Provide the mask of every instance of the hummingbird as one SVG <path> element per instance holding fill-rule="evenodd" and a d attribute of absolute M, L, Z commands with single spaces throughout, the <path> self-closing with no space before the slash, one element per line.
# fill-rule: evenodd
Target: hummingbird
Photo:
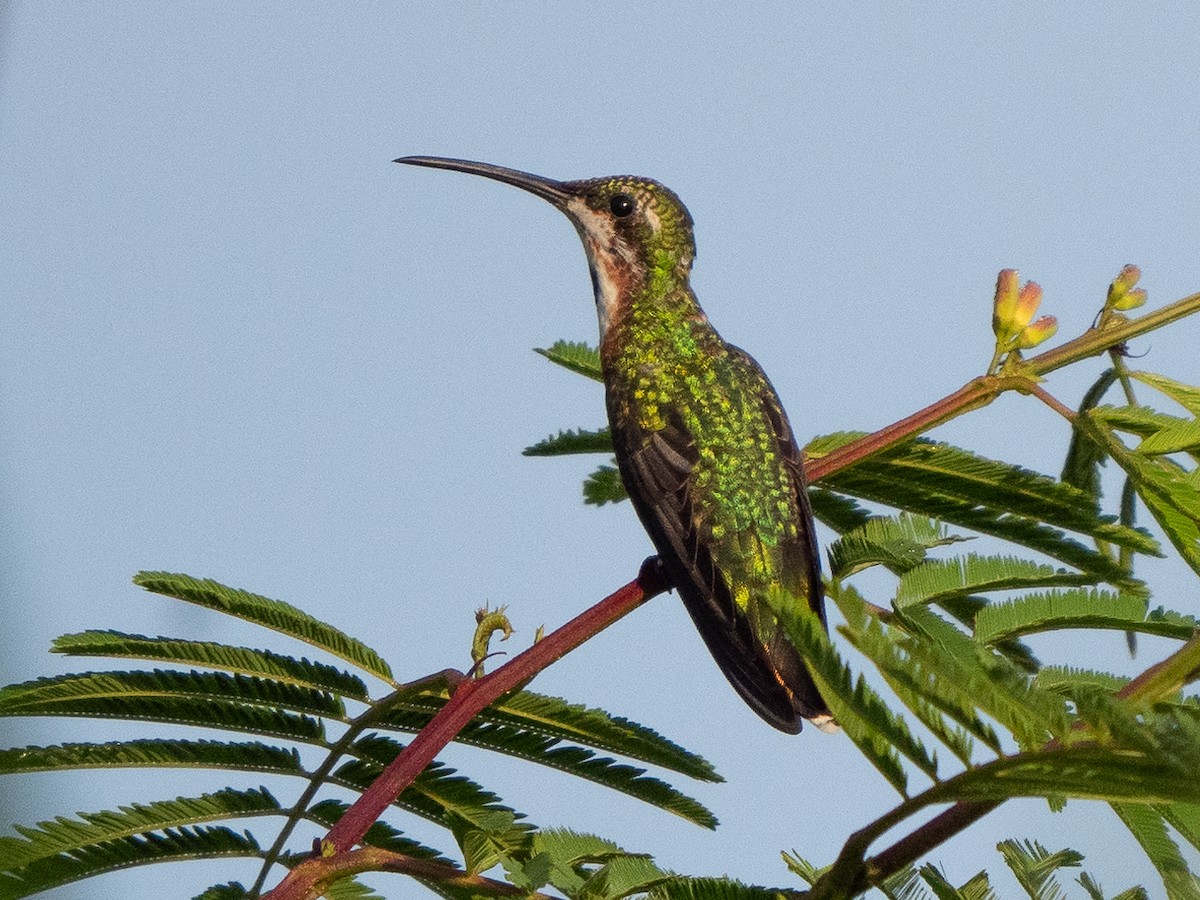
<path fill-rule="evenodd" d="M 631 175 L 560 181 L 486 163 L 430 156 L 407 156 L 394 162 L 471 173 L 518 187 L 548 201 L 571 221 L 582 240 L 589 267 L 599 322 L 601 364 L 611 436 L 622 482 L 665 570 L 718 666 L 746 703 L 769 724 L 786 733 L 798 733 L 805 718 L 824 731 L 837 727 L 803 660 L 781 627 L 780 613 L 804 603 L 825 622 L 819 557 L 800 450 L 774 387 L 752 356 L 722 340 L 699 305 L 688 280 L 696 252 L 691 215 L 676 194 L 656 181 Z"/>

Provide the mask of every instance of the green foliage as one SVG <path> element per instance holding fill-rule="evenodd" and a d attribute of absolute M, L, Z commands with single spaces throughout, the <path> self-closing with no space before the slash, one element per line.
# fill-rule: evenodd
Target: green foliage
<path fill-rule="evenodd" d="M 286 832 L 301 819 L 329 828 L 347 809 L 343 803 L 320 795 L 322 789 L 363 790 L 404 747 L 388 735 L 362 733 L 367 726 L 384 731 L 420 731 L 449 696 L 443 678 L 420 680 L 383 698 L 371 698 L 360 676 L 329 664 L 258 649 L 171 638 L 91 631 L 58 638 L 53 649 L 64 654 L 115 659 L 141 658 L 188 668 L 86 672 L 36 680 L 0 688 L 0 716 L 82 716 L 167 724 L 186 723 L 220 733 L 247 732 L 265 740 L 167 740 L 131 736 L 129 740 L 0 750 L 0 773 L 99 768 L 191 768 L 289 776 L 317 789 L 297 808 L 283 808 L 266 789 L 229 787 L 196 797 L 133 803 L 114 811 L 86 812 L 17 828 L 16 837 L 0 837 L 0 900 L 15 898 L 119 868 L 175 859 L 244 856 L 290 865 L 301 857 L 249 833 L 239 834 L 223 824 L 243 818 L 281 822 Z M 595 752 L 601 751 L 708 781 L 720 780 L 709 763 L 647 728 L 603 712 L 523 690 L 503 697 L 458 735 L 464 743 L 540 764 L 598 783 L 710 828 L 717 823 L 710 811 L 643 768 Z M 548 857 L 539 831 L 491 791 L 435 761 L 399 796 L 396 807 L 442 826 L 458 848 L 467 872 L 481 872 L 499 865 L 511 872 L 534 872 Z M 390 670 L 367 645 L 283 603 L 187 576 L 143 573 L 136 581 L 142 586 L 276 630 L 390 682 Z M 630 884 L 647 886 L 665 877 L 643 858 L 614 849 L 598 870 L 586 865 L 588 896 L 619 896 Z M 365 844 L 455 868 L 439 851 L 409 839 L 384 821 L 374 824 Z M 366 888 L 351 878 L 331 885 L 327 896 L 367 897 Z M 301 765 L 299 745 L 327 754 L 329 765 L 310 772 Z M 256 891 L 231 883 L 208 888 L 203 897 L 257 896 Z M 425 882 L 452 896 L 474 895 L 434 882 Z M 352 716 L 347 699 L 366 707 Z M 334 728 L 344 734 L 336 743 L 326 736 Z"/>
<path fill-rule="evenodd" d="M 839 535 L 828 547 L 830 578 L 826 592 L 845 618 L 838 631 L 873 667 L 915 722 L 911 723 L 872 687 L 866 673 L 855 673 L 812 617 L 797 613 L 783 622 L 848 737 L 916 811 L 936 799 L 988 804 L 1019 796 L 1095 798 L 1135 812 L 1123 818 L 1158 868 L 1170 893 L 1188 885 L 1160 836 L 1166 822 L 1200 849 L 1195 786 L 1186 774 L 1200 769 L 1195 708 L 1181 701 L 1181 690 L 1198 675 L 1193 641 L 1135 685 L 1105 673 L 1042 666 L 1019 640 L 1044 631 L 1114 629 L 1189 642 L 1197 632 L 1197 618 L 1150 606 L 1150 590 L 1133 574 L 1137 555 L 1164 555 L 1158 541 L 1134 524 L 1136 500 L 1145 504 L 1178 552 L 1200 572 L 1200 389 L 1149 373 L 1128 373 L 1116 366 L 1102 375 L 1081 403 L 1060 480 L 924 438 L 890 447 L 824 478 L 809 491 L 815 515 Z M 1052 873 L 1078 858 L 1069 850 L 1049 855 L 1036 844 L 1008 842 L 1000 849 L 1031 898 L 1064 896 Z M 1139 406 L 1104 407 L 1105 392 L 1133 377 L 1183 406 L 1189 416 L 1170 416 Z M 538 445 L 538 453 L 612 452 L 607 432 L 567 433 Z M 985 874 L 956 888 L 926 865 L 919 878 L 938 897 L 992 897 Z M 895 576 L 895 591 L 884 606 L 869 605 L 853 583 L 861 573 L 882 568 Z M 626 498 L 615 469 L 605 465 L 585 481 L 585 497 L 597 505 Z M 1100 469 L 1111 458 L 1128 476 L 1116 514 L 1102 512 Z M 968 537 L 951 528 L 1000 539 L 1021 552 L 954 553 L 951 545 Z M 826 455 L 863 436 L 847 433 L 815 439 L 806 447 L 810 458 Z M 943 775 L 935 754 L 916 736 L 920 727 L 963 767 L 957 774 Z M 788 858 L 792 871 L 818 886 L 836 874 Z M 909 765 L 933 782 L 922 794 L 908 796 Z M 916 872 L 893 889 L 913 897 Z M 862 502 L 899 509 L 899 515 L 877 515 Z M 1132 435 L 1140 443 L 1128 447 L 1119 435 Z M 1013 740 L 1022 752 L 1004 749 Z"/>

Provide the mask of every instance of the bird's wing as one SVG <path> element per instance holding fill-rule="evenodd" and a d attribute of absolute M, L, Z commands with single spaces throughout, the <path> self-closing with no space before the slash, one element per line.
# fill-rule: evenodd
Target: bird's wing
<path fill-rule="evenodd" d="M 648 432 L 629 420 L 612 431 L 617 457 L 631 499 L 671 579 L 716 662 L 743 699 L 767 722 L 788 733 L 799 732 L 802 718 L 825 715 L 825 706 L 798 654 L 778 627 L 768 628 L 762 617 L 771 613 L 768 607 L 752 608 L 747 615 L 740 612 L 731 593 L 730 581 L 710 552 L 710 535 L 699 533 L 706 517 L 697 514 L 692 472 L 699 460 L 697 444 L 678 414 L 667 416 L 664 427 Z M 818 561 L 798 449 L 775 395 L 754 360 L 732 347 L 735 365 L 747 361 L 767 385 L 766 415 L 795 479 L 800 525 L 797 538 L 782 549 L 788 564 L 802 570 L 810 605 L 820 612 L 822 603 Z"/>

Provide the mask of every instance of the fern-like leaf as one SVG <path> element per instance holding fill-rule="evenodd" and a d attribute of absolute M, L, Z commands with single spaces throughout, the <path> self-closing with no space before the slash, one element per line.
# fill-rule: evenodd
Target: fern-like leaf
<path fill-rule="evenodd" d="M 476 721 L 466 726 L 455 739 L 459 742 L 483 747 L 541 764 L 613 789 L 708 828 L 716 828 L 717 820 L 706 807 L 662 781 L 646 775 L 644 769 L 619 763 L 610 758 L 596 756 L 592 751 L 576 746 L 560 746 L 558 739 L 500 724 Z"/>
<path fill-rule="evenodd" d="M 523 816 L 503 804 L 498 796 L 443 764 L 434 762 L 421 773 L 396 801 L 399 806 L 452 829 L 473 829 L 495 836 L 527 833 L 530 826 L 516 824 Z M 333 781 L 358 790 L 364 790 L 404 747 L 397 742 L 379 735 L 368 735 L 355 742 L 350 750 L 357 758 L 348 761 L 338 768 L 332 777 Z"/>
<path fill-rule="evenodd" d="M 939 900 L 998 900 L 997 896 L 991 888 L 986 872 L 980 871 L 960 887 L 955 888 L 945 875 L 932 864 L 926 864 L 919 869 L 919 874 Z"/>
<path fill-rule="evenodd" d="M 1027 588 L 1083 585 L 1095 583 L 1095 577 L 1061 569 L 1012 556 L 969 555 L 940 560 L 930 560 L 904 573 L 901 577 L 894 602 L 898 610 L 916 604 L 945 603 L 954 599 L 978 593 Z"/>
<path fill-rule="evenodd" d="M 823 697 L 846 734 L 898 792 L 906 796 L 907 775 L 900 764 L 897 752 L 901 753 L 931 778 L 936 778 L 937 762 L 911 732 L 902 718 L 894 713 L 861 676 L 854 679 L 848 666 L 840 658 L 814 614 L 806 609 L 788 609 L 781 623 L 806 662 Z"/>
<path fill-rule="evenodd" d="M 140 572 L 134 579 L 135 584 L 149 591 L 195 604 L 264 626 L 321 649 L 356 666 L 395 686 L 390 667 L 377 653 L 356 639 L 287 603 L 225 586 L 209 579 L 199 580 L 186 575 L 163 572 Z"/>
<path fill-rule="evenodd" d="M 208 859 L 227 857 L 260 857 L 263 851 L 251 835 L 237 833 L 223 826 L 203 826 L 140 835 L 81 848 L 76 851 L 39 859 L 29 865 L 4 874 L 0 879 L 0 900 L 12 900 L 75 881 L 120 869 L 175 860 Z"/>
<path fill-rule="evenodd" d="M 1127 568 L 1109 556 L 1087 547 L 1051 526 L 1061 524 L 1099 540 L 1115 543 L 1146 554 L 1162 555 L 1157 543 L 1144 531 L 1113 523 L 1111 517 L 1099 517 L 1084 492 L 1020 468 L 972 456 L 965 451 L 932 442 L 916 441 L 867 460 L 827 477 L 822 483 L 834 490 L 931 517 L 1025 546 L 1114 584 L 1134 585 Z M 822 453 L 847 441 L 852 435 L 836 435 L 810 444 Z M 1046 524 L 1038 519 L 1043 512 Z"/>
<path fill-rule="evenodd" d="M 0 750 L 0 774 L 81 769 L 123 768 L 209 768 L 289 775 L 303 775 L 298 752 L 293 748 L 283 748 L 256 742 L 232 742 L 146 739 L 104 743 L 72 743 L 46 747 L 33 746 Z"/>
<path fill-rule="evenodd" d="M 400 831 L 384 821 L 376 821 L 371 825 L 363 839 L 363 844 L 399 853 L 418 859 L 434 861 L 448 864 L 452 861 L 436 850 L 407 837 Z M 348 804 L 332 799 L 327 799 L 314 804 L 305 813 L 305 818 L 326 828 L 332 827 L 350 808 Z"/>
<path fill-rule="evenodd" d="M 1039 671 L 1034 679 L 1035 686 L 1041 689 L 1060 693 L 1066 695 L 1072 695 L 1080 688 L 1106 692 L 1114 694 L 1128 683 L 1128 679 L 1105 672 L 1071 667 L 1046 666 Z"/>
<path fill-rule="evenodd" d="M 815 518 L 839 534 L 843 534 L 863 525 L 873 517 L 871 513 L 856 502 L 853 498 L 831 491 L 819 486 L 809 486 L 808 493 L 811 507 Z"/>
<path fill-rule="evenodd" d="M 601 465 L 585 479 L 583 486 L 584 502 L 589 505 L 602 506 L 608 503 L 616 503 L 629 499 L 619 472 L 614 465 Z"/>
<path fill-rule="evenodd" d="M 1065 867 L 1078 867 L 1083 859 L 1083 855 L 1068 848 L 1051 853 L 1036 841 L 1027 841 L 1023 843 L 1010 839 L 999 842 L 997 848 L 1017 880 L 1033 900 L 1065 900 L 1066 896 L 1061 886 L 1054 877 L 1056 870 Z"/>
<path fill-rule="evenodd" d="M 321 897 L 325 900 L 386 900 L 385 896 L 352 877 L 347 877 L 325 884 Z"/>
<path fill-rule="evenodd" d="M 1161 613 L 1158 618 L 1147 618 L 1147 600 L 1142 596 L 1096 589 L 1033 593 L 1007 601 L 988 605 L 978 612 L 975 622 L 975 638 L 982 643 L 990 643 L 1045 631 L 1073 628 L 1108 629 L 1143 633 L 1186 640 L 1192 637 L 1200 623 L 1190 617 Z"/>
<path fill-rule="evenodd" d="M 728 878 L 710 878 L 698 877 L 692 878 L 678 876 L 668 879 L 654 886 L 649 895 L 650 900 L 779 900 L 784 893 L 780 889 L 749 885 Z"/>
<path fill-rule="evenodd" d="M 906 513 L 893 517 L 872 517 L 860 526 L 844 534 L 830 545 L 827 552 L 832 578 L 845 578 L 870 566 L 881 565 L 896 573 L 907 572 L 924 562 L 928 549 L 967 539 L 950 533 L 943 523 L 924 517 Z"/>
<path fill-rule="evenodd" d="M 1193 416 L 1200 417 L 1200 387 L 1185 384 L 1155 373 L 1137 371 L 1128 373 L 1134 378 L 1148 385 L 1169 397 L 1190 412 Z"/>
<path fill-rule="evenodd" d="M 1091 437 L 1086 429 L 1075 427 L 1072 431 L 1072 435 L 1064 462 L 1061 481 L 1082 491 L 1098 503 L 1101 493 L 1100 469 L 1107 457 L 1104 448 Z M 1106 392 L 1116 382 L 1117 374 L 1114 368 L 1106 369 L 1085 394 L 1078 411 L 1082 414 L 1098 405 Z"/>
<path fill-rule="evenodd" d="M 526 456 L 554 456 L 613 452 L 612 438 L 608 428 L 590 431 L 580 430 L 561 430 L 556 434 L 526 448 L 522 454 Z"/>
<path fill-rule="evenodd" d="M 481 725 L 503 725 L 547 738 L 568 741 L 674 771 L 699 780 L 717 782 L 723 780 L 707 760 L 671 741 L 649 728 L 600 709 L 570 703 L 563 699 L 529 691 L 521 691 L 504 698 L 481 713 L 475 721 Z M 402 703 L 383 720 L 388 724 L 405 730 L 419 731 L 444 704 L 447 697 L 427 695 Z M 462 742 L 492 749 L 503 749 L 493 738 L 494 733 L 483 726 L 477 731 L 469 727 L 457 738 Z"/>
<path fill-rule="evenodd" d="M 972 768 L 929 789 L 926 796 L 939 802 L 952 800 L 997 801 L 1020 797 L 1065 797 L 1145 804 L 1168 803 L 1178 800 L 1190 803 L 1200 802 L 1200 785 L 1192 769 L 1164 756 L 1125 749 L 1112 749 L 1097 745 L 1078 745 L 1073 747 L 1027 751 Z"/>
<path fill-rule="evenodd" d="M 914 494 L 936 505 L 937 499 L 949 499 L 1006 512 L 1146 553 L 1159 553 L 1156 542 L 1145 532 L 1116 524 L 1110 516 L 1100 516 L 1093 499 L 1087 492 L 1022 467 L 983 457 L 957 447 L 926 439 L 917 439 L 867 459 L 824 480 L 830 488 L 918 512 L 917 508 L 888 501 L 887 482 L 920 489 Z M 815 439 L 807 449 L 816 456 L 825 453 L 861 435 L 842 433 Z M 856 488 L 861 475 L 872 496 L 861 495 Z M 936 518 L 947 518 L 930 512 Z"/>
<path fill-rule="evenodd" d="M 1162 817 L 1155 809 L 1142 804 L 1114 803 L 1112 808 L 1140 844 L 1162 879 L 1169 900 L 1190 900 L 1200 895 L 1200 880 L 1190 871 L 1177 846 L 1168 833 Z"/>
<path fill-rule="evenodd" d="M 535 348 L 536 352 L 558 365 L 596 381 L 603 382 L 599 352 L 596 348 L 584 342 L 571 342 L 559 339 L 549 349 Z"/>
<path fill-rule="evenodd" d="M 1144 435 L 1143 445 L 1174 420 L 1141 407 L 1098 407 L 1076 421 L 1078 425 L 1087 429 L 1089 433 L 1125 471 L 1137 492 L 1186 562 L 1200 574 L 1200 468 L 1189 472 L 1166 456 L 1129 450 L 1113 431 L 1118 430 Z"/>
<path fill-rule="evenodd" d="M 253 900 L 249 891 L 240 882 L 228 882 L 223 884 L 213 885 L 196 895 L 192 900 Z"/>
<path fill-rule="evenodd" d="M 953 699 L 955 705 L 941 707 L 952 714 L 955 706 L 969 706 L 979 709 L 999 722 L 1010 731 L 1023 747 L 1040 747 L 1052 738 L 1065 736 L 1070 727 L 1070 717 L 1063 699 L 1037 687 L 1007 659 L 984 648 L 924 605 L 906 608 L 901 621 L 914 634 L 900 644 L 909 657 L 938 679 L 938 694 L 945 699 Z"/>
<path fill-rule="evenodd" d="M 266 815 L 280 811 L 279 802 L 264 788 L 245 790 L 226 789 L 201 796 L 125 806 L 115 811 L 79 813 L 77 819 L 62 817 L 40 823 L 35 827 L 14 825 L 22 839 L 0 836 L 0 859 L 5 870 L 16 870 L 46 857 L 72 853 L 82 848 L 131 837 L 141 834 L 228 819 Z"/>
<path fill-rule="evenodd" d="M 52 643 L 51 651 L 71 656 L 141 658 L 216 669 L 308 687 L 353 698 L 364 702 L 368 699 L 365 684 L 357 676 L 330 665 L 292 657 L 270 651 L 209 642 L 128 634 L 116 631 L 94 630 L 60 636 Z"/>
<path fill-rule="evenodd" d="M 88 673 L 39 680 L 0 688 L 0 716 L 77 716 L 154 721 L 260 734 L 308 742 L 323 742 L 325 733 L 320 719 L 279 709 L 276 700 L 304 701 L 294 693 L 302 689 L 284 685 L 257 684 L 249 703 L 238 695 L 238 688 L 252 680 L 240 678 L 241 685 L 225 685 L 231 689 L 227 697 L 215 696 L 215 682 L 204 680 L 215 678 L 215 673 Z M 189 674 L 196 677 L 187 684 Z"/>
<path fill-rule="evenodd" d="M 1196 849 L 1200 851 L 1200 805 L 1181 803 L 1158 806 L 1157 810 L 1176 831 Z"/>
<path fill-rule="evenodd" d="M 975 735 L 995 752 L 1000 752 L 1001 742 L 992 727 L 981 718 L 972 704 L 966 702 L 953 691 L 944 689 L 937 675 L 908 656 L 878 622 L 871 621 L 861 628 L 846 627 L 841 630 L 854 647 L 864 654 L 876 667 L 897 696 L 930 731 L 963 763 L 970 764 L 975 750 L 970 735 Z M 956 726 L 947 721 L 947 716 L 957 722 Z"/>

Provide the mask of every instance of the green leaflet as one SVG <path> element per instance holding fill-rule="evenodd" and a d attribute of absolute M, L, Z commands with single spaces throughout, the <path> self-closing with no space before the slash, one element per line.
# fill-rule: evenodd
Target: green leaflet
<path fill-rule="evenodd" d="M 1161 613 L 1147 617 L 1147 600 L 1140 595 L 1097 589 L 1082 589 L 1066 591 L 1033 593 L 1007 601 L 990 604 L 979 610 L 975 622 L 975 636 L 978 641 L 989 644 L 1015 637 L 1051 630 L 1071 628 L 1092 628 L 1113 629 L 1157 635 L 1186 640 L 1191 637 L 1199 623 L 1190 617 Z"/>
<path fill-rule="evenodd" d="M 476 721 L 467 725 L 457 737 L 456 742 L 485 748 L 554 768 L 613 789 L 708 828 L 714 828 L 718 821 L 706 807 L 659 779 L 648 776 L 643 769 L 598 756 L 588 749 L 570 745 L 560 746 L 560 738 L 495 722 Z M 399 726 L 407 730 L 418 730 L 428 718 L 400 713 L 387 717 L 386 724 Z"/>
<path fill-rule="evenodd" d="M 1084 429 L 1073 427 L 1061 477 L 1063 482 L 1079 489 L 1098 502 L 1101 494 L 1100 467 L 1107 457 L 1102 447 L 1091 438 Z M 1117 374 L 1113 368 L 1105 370 L 1086 393 L 1079 406 L 1079 411 L 1083 412 L 1096 406 L 1110 387 L 1116 382 Z"/>
<path fill-rule="evenodd" d="M 988 556 L 970 554 L 942 560 L 930 560 L 904 573 L 901 577 L 894 602 L 896 608 L 901 609 L 918 604 L 943 603 L 954 598 L 992 591 L 1037 587 L 1080 585 L 1094 583 L 1097 578 L 1011 556 Z"/>
<path fill-rule="evenodd" d="M 509 733 L 495 728 L 501 726 L 544 739 L 569 741 L 675 771 L 700 780 L 723 781 L 708 761 L 660 735 L 651 729 L 607 712 L 531 691 L 520 691 L 502 699 L 481 713 L 459 736 L 461 743 L 500 750 Z M 445 696 L 426 694 L 404 699 L 381 720 L 382 724 L 409 731 L 419 731 L 445 702 Z"/>
<path fill-rule="evenodd" d="M 779 889 L 748 885 L 730 879 L 718 878 L 688 878 L 677 876 L 654 886 L 649 895 L 650 900 L 781 900 L 781 893 Z"/>
<path fill-rule="evenodd" d="M 844 578 L 873 565 L 882 565 L 897 573 L 909 572 L 925 560 L 928 549 L 968 539 L 951 533 L 944 523 L 922 516 L 903 513 L 898 516 L 873 516 L 857 527 L 845 533 L 827 548 L 832 578 Z"/>
<path fill-rule="evenodd" d="M 291 713 L 280 707 L 314 710 L 316 715 L 338 715 L 339 702 L 330 695 L 263 680 L 209 673 L 156 671 L 87 673 L 43 679 L 0 689 L 0 715 L 77 715 L 105 718 L 130 719 L 194 725 L 280 737 L 305 742 L 323 742 L 325 729 L 319 718 Z"/>
<path fill-rule="evenodd" d="M 1135 371 L 1128 374 L 1134 378 L 1154 388 L 1169 397 L 1189 411 L 1193 416 L 1200 417 L 1200 387 L 1190 386 L 1158 374 L 1147 372 Z"/>
<path fill-rule="evenodd" d="M 176 740 L 143 739 L 120 742 L 96 743 L 70 743 L 46 747 L 28 747 L 0 750 L 0 773 L 63 771 L 74 769 L 132 768 L 207 768 L 299 775 L 302 771 L 298 752 L 293 748 L 278 747 L 257 742 L 230 742 L 206 740 Z"/>
<path fill-rule="evenodd" d="M 523 834 L 529 826 L 515 824 L 523 816 L 503 804 L 500 797 L 442 763 L 434 762 L 424 770 L 402 794 L 397 804 L 430 820 L 449 827 L 461 824 L 490 834 L 507 835 L 516 830 Z M 366 788 L 382 770 L 403 749 L 403 745 L 388 738 L 375 735 L 369 735 L 356 741 L 349 751 L 354 757 L 341 765 L 331 778 L 335 782 L 361 790 Z"/>
<path fill-rule="evenodd" d="M 522 453 L 526 456 L 553 456 L 598 453 L 612 453 L 613 449 L 610 431 L 606 428 L 589 431 L 581 429 L 561 430 L 557 434 L 526 448 Z"/>
<path fill-rule="evenodd" d="M 549 349 L 535 348 L 535 352 L 543 356 L 558 365 L 596 381 L 603 382 L 598 349 L 584 342 L 574 342 L 558 340 Z"/>
<path fill-rule="evenodd" d="M 1112 808 L 1137 840 L 1157 870 L 1162 879 L 1169 900 L 1193 900 L 1200 895 L 1200 880 L 1191 873 L 1176 844 L 1170 837 L 1160 814 L 1153 808 L 1146 805 L 1126 803 L 1112 803 Z"/>
<path fill-rule="evenodd" d="M 846 627 L 838 630 L 873 663 L 897 696 L 938 739 L 964 764 L 971 764 L 974 750 L 970 735 L 975 735 L 994 751 L 999 752 L 1001 747 L 999 739 L 992 728 L 980 718 L 973 704 L 945 684 L 933 670 L 920 664 L 905 652 L 899 642 L 894 641 L 892 632 L 875 621 L 868 621 L 862 629 Z M 945 719 L 947 715 L 960 725 L 953 725 Z"/>
<path fill-rule="evenodd" d="M 937 778 L 937 761 L 913 734 L 902 717 L 893 712 L 861 676 L 855 679 L 849 668 L 838 655 L 815 615 L 807 609 L 787 608 L 780 622 L 800 652 L 839 725 L 873 765 L 878 769 L 899 793 L 906 796 L 907 776 L 899 761 L 899 752 L 931 778 Z"/>
<path fill-rule="evenodd" d="M 958 447 L 926 439 L 914 439 L 825 478 L 822 485 L 843 492 L 973 527 L 970 522 L 944 516 L 923 507 L 955 508 L 964 504 L 998 510 L 1149 553 L 1157 553 L 1157 545 L 1147 533 L 1116 524 L 1110 516 L 1100 516 L 1093 498 L 1086 491 L 1020 467 L 983 457 Z M 814 439 L 806 449 L 812 455 L 822 455 L 860 436 L 856 433 L 842 433 Z"/>
<path fill-rule="evenodd" d="M 997 896 L 991 888 L 986 872 L 980 871 L 957 889 L 933 864 L 924 864 L 919 871 L 920 876 L 933 891 L 938 900 L 998 900 Z"/>
<path fill-rule="evenodd" d="M 1070 727 L 1070 718 L 1063 699 L 1038 688 L 1006 658 L 980 646 L 973 640 L 924 605 L 906 608 L 901 618 L 904 625 L 916 633 L 901 642 L 901 646 L 909 656 L 939 678 L 941 692 L 959 707 L 976 708 L 995 719 L 1012 733 L 1022 747 L 1041 747 L 1051 738 L 1065 736 Z M 946 706 L 946 711 L 953 715 L 953 707 Z M 969 723 L 960 719 L 960 723 L 969 728 Z"/>
<path fill-rule="evenodd" d="M 220 643 L 128 634 L 111 630 L 107 631 L 88 631 L 61 636 L 53 642 L 51 651 L 71 656 L 109 657 L 150 659 L 218 669 L 246 675 L 255 675 L 274 680 L 336 693 L 361 701 L 367 698 L 366 686 L 357 676 L 335 667 L 305 659 L 297 659 L 270 651 L 225 645 Z"/>
<path fill-rule="evenodd" d="M 872 518 L 872 514 L 851 498 L 831 491 L 819 486 L 810 486 L 808 490 L 809 499 L 815 518 L 840 534 L 847 532 L 864 524 Z"/>
<path fill-rule="evenodd" d="M 1200 574 L 1200 470 L 1185 471 L 1181 466 L 1165 456 L 1150 456 L 1128 449 L 1111 429 L 1128 424 L 1127 408 L 1117 411 L 1099 408 L 1080 418 L 1079 422 L 1125 471 L 1140 496 L 1186 562 Z"/>
<path fill-rule="evenodd" d="M 1012 839 L 999 842 L 997 846 L 1006 863 L 1024 890 L 1035 900 L 1066 900 L 1066 896 L 1053 874 L 1062 867 L 1079 867 L 1084 857 L 1076 851 L 1065 849 L 1051 853 L 1035 840 L 1022 843 Z"/>
<path fill-rule="evenodd" d="M 352 877 L 348 877 L 337 880 L 330 884 L 326 885 L 322 895 L 323 900 L 387 900 L 384 896 Z"/>
<path fill-rule="evenodd" d="M 377 821 L 371 825 L 364 838 L 363 844 L 402 853 L 415 858 L 453 864 L 450 860 L 437 851 L 407 837 L 400 831 L 384 821 Z M 347 803 L 332 799 L 327 799 L 314 804 L 308 809 L 305 818 L 326 828 L 330 827 L 340 819 L 350 807 Z"/>
<path fill-rule="evenodd" d="M 140 572 L 134 579 L 134 583 L 152 592 L 169 596 L 250 621 L 300 640 L 353 664 L 395 686 L 390 667 L 380 656 L 361 642 L 289 604 L 237 589 L 229 588 L 209 579 L 199 580 L 186 575 L 163 572 Z"/>
<path fill-rule="evenodd" d="M 81 848 L 74 853 L 57 855 L 36 860 L 27 866 L 10 870 L 5 876 L 0 876 L 0 900 L 25 896 L 85 878 L 125 868 L 175 860 L 190 860 L 198 858 L 257 857 L 263 852 L 252 836 L 223 827 L 200 826 L 193 828 L 182 828 L 123 838 Z"/>
<path fill-rule="evenodd" d="M 228 883 L 211 886 L 196 896 L 193 900 L 250 900 L 251 894 L 240 882 L 228 882 Z"/>
<path fill-rule="evenodd" d="M 628 499 L 620 474 L 614 465 L 602 465 L 586 478 L 583 487 L 584 503 L 601 507 L 607 503 L 616 503 Z"/>
<path fill-rule="evenodd" d="M 1107 900 L 1102 888 L 1089 873 L 1085 872 L 1080 875 L 1078 882 L 1087 892 L 1091 900 Z M 1149 900 L 1148 894 L 1143 887 L 1133 887 L 1116 895 L 1110 900 Z"/>
<path fill-rule="evenodd" d="M 143 804 L 133 804 L 114 810 L 78 814 L 78 818 L 60 817 L 52 821 L 41 822 L 35 827 L 13 826 L 22 838 L 0 837 L 0 857 L 8 869 L 24 867 L 40 859 L 146 833 L 230 818 L 252 817 L 279 812 L 279 804 L 266 788 L 245 790 L 225 789 L 214 793 Z"/>
<path fill-rule="evenodd" d="M 1080 688 L 1107 691 L 1114 694 L 1121 689 L 1129 682 L 1128 678 L 1117 676 L 1106 672 L 1070 667 L 1046 666 L 1039 670 L 1034 679 L 1035 686 L 1044 690 L 1070 695 Z"/>

